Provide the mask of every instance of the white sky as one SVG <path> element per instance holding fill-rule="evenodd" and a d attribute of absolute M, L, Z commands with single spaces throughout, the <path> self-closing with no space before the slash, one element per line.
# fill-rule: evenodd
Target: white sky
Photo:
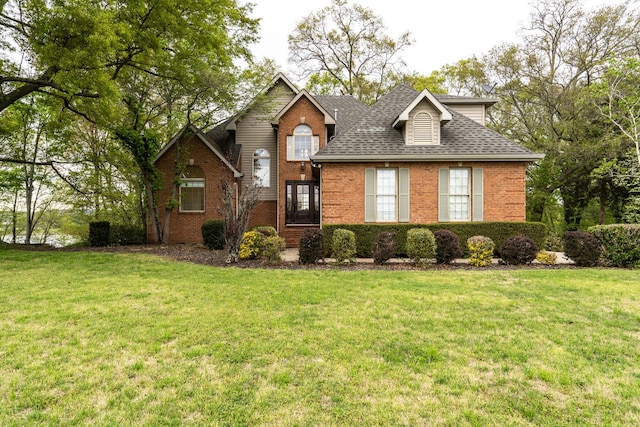
<path fill-rule="evenodd" d="M 447 0 L 443 1 L 369 0 L 349 0 L 350 5 L 356 3 L 371 9 L 382 18 L 387 28 L 387 35 L 396 38 L 405 31 L 409 31 L 415 43 L 400 54 L 407 64 L 408 70 L 427 75 L 447 64 L 451 64 L 474 55 L 480 56 L 499 44 L 518 41 L 517 31 L 529 21 L 532 0 Z M 260 41 L 252 51 L 257 58 L 269 57 L 275 59 L 284 72 L 289 75 L 287 38 L 300 20 L 311 12 L 319 10 L 330 4 L 330 0 L 303 1 L 299 0 L 251 0 L 255 4 L 253 16 L 261 19 L 260 30 Z M 619 4 L 622 0 L 583 0 L 583 5 L 588 8 L 604 4 Z"/>

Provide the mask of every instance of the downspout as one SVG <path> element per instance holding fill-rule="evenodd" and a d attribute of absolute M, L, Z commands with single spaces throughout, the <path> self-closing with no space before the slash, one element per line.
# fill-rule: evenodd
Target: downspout
<path fill-rule="evenodd" d="M 236 221 L 238 217 L 238 215 L 239 197 L 238 178 L 236 178 L 234 182 L 235 196 L 235 211 Z"/>

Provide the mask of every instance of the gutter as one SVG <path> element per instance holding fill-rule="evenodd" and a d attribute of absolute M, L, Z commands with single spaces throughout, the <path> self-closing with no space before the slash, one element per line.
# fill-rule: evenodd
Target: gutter
<path fill-rule="evenodd" d="M 311 161 L 316 163 L 345 162 L 384 162 L 388 161 L 417 162 L 464 161 L 519 161 L 534 162 L 542 159 L 546 156 L 542 154 L 531 153 L 531 154 L 516 155 L 510 154 L 480 154 L 476 155 L 466 154 L 461 155 L 443 154 L 430 155 L 420 154 L 390 155 L 382 155 L 378 154 L 362 155 L 355 156 L 351 155 L 333 155 L 311 156 Z"/>

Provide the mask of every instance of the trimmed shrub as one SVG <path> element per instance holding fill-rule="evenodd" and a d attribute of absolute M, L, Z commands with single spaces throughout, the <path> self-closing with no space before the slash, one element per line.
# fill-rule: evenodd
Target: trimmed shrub
<path fill-rule="evenodd" d="M 325 243 L 325 254 L 329 254 L 331 246 L 333 232 L 337 229 L 347 229 L 352 231 L 356 234 L 357 257 L 372 258 L 371 249 L 376 237 L 380 232 L 387 231 L 396 233 L 396 257 L 407 257 L 406 246 L 407 231 L 414 228 L 426 228 L 434 232 L 441 229 L 448 230 L 456 234 L 460 238 L 463 255 L 468 254 L 466 245 L 462 244 L 471 236 L 482 235 L 491 238 L 499 248 L 508 237 L 515 235 L 523 235 L 532 238 L 538 247 L 544 247 L 544 241 L 548 234 L 546 225 L 541 223 L 511 222 L 470 222 L 466 223 L 402 224 L 323 224 Z"/>
<path fill-rule="evenodd" d="M 110 222 L 106 221 L 94 221 L 89 223 L 89 240 L 90 246 L 94 247 L 98 247 L 107 246 L 110 244 Z"/>
<path fill-rule="evenodd" d="M 302 232 L 299 244 L 299 262 L 303 264 L 312 264 L 324 258 L 324 232 L 320 229 L 306 229 Z"/>
<path fill-rule="evenodd" d="M 568 231 L 563 234 L 563 241 L 565 253 L 567 257 L 574 261 L 576 265 L 586 267 L 598 265 L 601 252 L 600 245 L 598 241 L 592 233 L 577 231 Z"/>
<path fill-rule="evenodd" d="M 382 232 L 377 235 L 372 248 L 372 254 L 374 263 L 378 265 L 382 265 L 395 255 L 396 249 L 396 234 L 393 232 Z"/>
<path fill-rule="evenodd" d="M 202 235 L 204 244 L 208 249 L 213 250 L 220 250 L 224 249 L 225 244 L 224 237 L 224 224 L 222 220 L 209 220 L 204 222 L 201 228 Z"/>
<path fill-rule="evenodd" d="M 601 245 L 603 259 L 609 264 L 616 267 L 627 267 L 640 266 L 640 224 L 613 224 L 590 227 L 587 231 L 591 232 Z"/>
<path fill-rule="evenodd" d="M 110 228 L 110 244 L 117 245 L 137 245 L 146 243 L 146 234 L 144 228 L 133 225 L 113 224 Z"/>
<path fill-rule="evenodd" d="M 332 256 L 338 263 L 351 262 L 355 262 L 356 252 L 357 254 L 356 245 L 356 240 L 354 232 L 346 229 L 338 229 L 333 232 L 332 245 Z"/>
<path fill-rule="evenodd" d="M 492 260 L 493 252 L 495 248 L 495 243 L 489 237 L 483 236 L 473 236 L 466 240 L 469 253 L 469 265 L 480 267 L 485 267 L 490 265 Z"/>
<path fill-rule="evenodd" d="M 245 260 L 258 258 L 261 254 L 262 241 L 265 239 L 264 235 L 255 231 L 249 231 L 244 233 L 239 252 L 239 258 Z"/>
<path fill-rule="evenodd" d="M 434 233 L 436 244 L 436 262 L 440 264 L 449 264 L 457 258 L 462 257 L 463 253 L 460 242 L 460 238 L 454 233 L 448 230 L 436 230 Z"/>
<path fill-rule="evenodd" d="M 529 264 L 535 259 L 538 252 L 538 249 L 535 243 L 531 238 L 524 236 L 512 236 L 504 241 L 500 250 L 502 261 L 508 264 L 515 265 Z"/>
<path fill-rule="evenodd" d="M 547 236 L 544 241 L 544 248 L 549 251 L 558 252 L 563 252 L 562 239 L 558 234 L 554 232 L 549 232 Z"/>
<path fill-rule="evenodd" d="M 557 256 L 554 252 L 550 252 L 543 250 L 536 255 L 536 259 L 540 264 L 547 265 L 555 265 L 557 262 Z"/>
<path fill-rule="evenodd" d="M 285 239 L 281 237 L 276 234 L 265 237 L 262 240 L 261 255 L 270 263 L 277 263 L 282 261 L 281 253 L 286 247 L 285 243 Z"/>
<path fill-rule="evenodd" d="M 407 255 L 415 265 L 424 266 L 431 260 L 435 258 L 436 250 L 436 243 L 434 235 L 431 231 L 425 228 L 416 228 L 408 230 L 407 237 L 406 249 Z"/>

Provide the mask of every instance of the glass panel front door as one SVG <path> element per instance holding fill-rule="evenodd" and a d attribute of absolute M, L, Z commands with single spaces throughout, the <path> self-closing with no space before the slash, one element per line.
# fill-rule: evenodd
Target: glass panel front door
<path fill-rule="evenodd" d="M 319 224 L 320 214 L 320 195 L 318 183 L 311 181 L 286 181 L 286 222 L 289 224 Z"/>

